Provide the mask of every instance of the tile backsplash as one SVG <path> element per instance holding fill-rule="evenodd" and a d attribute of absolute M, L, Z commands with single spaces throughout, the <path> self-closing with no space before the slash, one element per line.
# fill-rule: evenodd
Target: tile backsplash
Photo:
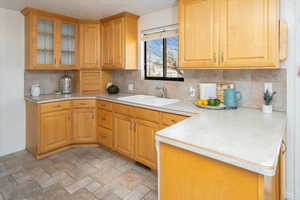
<path fill-rule="evenodd" d="M 263 103 L 264 82 L 269 82 L 273 84 L 273 90 L 278 92 L 277 93 L 272 103 L 275 111 L 286 111 L 287 98 L 286 79 L 286 69 L 279 69 L 277 70 L 184 70 L 184 82 L 165 81 L 147 80 L 141 80 L 141 71 L 113 71 L 113 82 L 119 86 L 121 92 L 129 93 L 133 93 L 154 95 L 158 95 L 160 93 L 156 89 L 157 86 L 165 86 L 168 90 L 168 97 L 180 99 L 186 101 L 193 101 L 199 97 L 198 83 L 224 82 L 231 82 L 235 84 L 238 91 L 241 91 L 242 95 L 242 99 L 240 103 L 241 107 L 255 108 L 260 109 Z M 196 97 L 190 97 L 189 92 L 190 87 L 196 88 Z M 128 83 L 133 83 L 135 88 L 133 91 L 128 91 Z"/>
<path fill-rule="evenodd" d="M 40 85 L 41 90 L 41 94 L 51 94 L 55 92 L 59 87 L 59 81 L 64 74 L 64 71 L 39 71 L 25 70 L 24 73 L 24 91 L 25 95 L 30 95 L 31 85 L 34 83 L 39 83 Z M 73 75 L 72 71 L 69 71 L 69 72 L 71 76 Z"/>
<path fill-rule="evenodd" d="M 286 69 L 280 69 L 276 70 L 184 70 L 185 81 L 183 82 L 166 81 L 146 80 L 141 80 L 141 71 L 113 71 L 113 82 L 120 87 L 121 92 L 127 93 L 157 95 L 160 93 L 156 89 L 157 86 L 165 86 L 168 90 L 168 96 L 171 98 L 175 98 L 187 101 L 193 101 L 199 96 L 198 83 L 223 82 L 233 82 L 236 86 L 237 90 L 241 91 L 243 97 L 240 106 L 244 107 L 260 109 L 263 103 L 264 82 L 269 82 L 273 84 L 273 90 L 278 92 L 277 93 L 273 101 L 274 110 L 279 111 L 286 111 L 287 97 L 287 90 Z M 64 71 L 24 71 L 25 81 L 25 95 L 29 95 L 32 83 L 40 82 L 41 90 L 41 94 L 51 94 L 59 88 L 59 80 L 64 75 Z M 196 97 L 190 97 L 189 92 L 190 87 L 196 88 Z M 134 91 L 128 91 L 128 84 L 133 82 L 134 86 Z M 72 77 L 74 72 L 70 71 Z"/>

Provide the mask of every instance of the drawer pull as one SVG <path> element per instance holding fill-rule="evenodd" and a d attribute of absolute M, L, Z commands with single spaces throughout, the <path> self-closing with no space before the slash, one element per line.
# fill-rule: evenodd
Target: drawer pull
<path fill-rule="evenodd" d="M 171 121 L 174 123 L 178 122 L 177 121 L 173 119 Z"/>
<path fill-rule="evenodd" d="M 102 117 L 101 120 L 105 121 L 107 119 L 104 117 Z"/>
<path fill-rule="evenodd" d="M 52 108 L 60 108 L 61 106 L 62 105 L 57 105 Z"/>
<path fill-rule="evenodd" d="M 105 136 L 100 136 L 104 139 L 107 137 Z"/>
<path fill-rule="evenodd" d="M 80 105 L 81 105 L 83 106 L 88 104 L 84 103 L 80 103 Z"/>
<path fill-rule="evenodd" d="M 101 107 L 106 107 L 106 105 L 102 104 L 101 103 Z"/>

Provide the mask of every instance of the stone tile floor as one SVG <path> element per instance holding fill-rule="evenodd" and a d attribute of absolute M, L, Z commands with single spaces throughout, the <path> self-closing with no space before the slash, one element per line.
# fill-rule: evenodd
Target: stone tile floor
<path fill-rule="evenodd" d="M 153 174 L 150 170 L 141 166 L 136 163 L 107 150 L 94 147 L 96 148 L 76 148 L 61 152 L 46 158 L 39 160 L 34 159 L 28 152 L 24 151 L 2 157 L 0 157 L 0 200 L 46 200 L 50 199 L 57 200 L 92 200 L 96 199 L 105 200 L 157 200 L 157 176 Z"/>

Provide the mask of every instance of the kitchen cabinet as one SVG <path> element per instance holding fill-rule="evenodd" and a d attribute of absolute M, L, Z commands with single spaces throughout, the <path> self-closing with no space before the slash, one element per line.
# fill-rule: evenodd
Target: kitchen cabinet
<path fill-rule="evenodd" d="M 102 68 L 110 70 L 119 69 L 137 69 L 137 49 L 138 39 L 137 30 L 138 16 L 130 13 L 122 13 L 117 15 L 102 19 L 101 18 L 102 28 L 102 45 L 101 49 L 102 57 Z"/>
<path fill-rule="evenodd" d="M 81 70 L 74 73 L 75 74 L 74 78 L 75 86 L 75 91 L 81 93 L 94 93 L 105 92 L 107 83 L 112 81 L 112 74 L 110 71 L 94 70 Z"/>
<path fill-rule="evenodd" d="M 100 67 L 100 24 L 98 23 L 86 23 L 84 24 L 80 24 L 80 54 L 81 52 L 80 61 L 80 68 L 83 69 L 99 69 Z"/>
<path fill-rule="evenodd" d="M 175 200 L 187 199 L 192 200 L 197 200 L 203 198 L 213 200 L 221 199 L 224 200 L 240 199 L 247 200 L 261 200 L 265 199 L 272 200 L 284 200 L 284 194 L 281 194 L 280 173 L 281 165 L 279 161 L 276 175 L 272 177 L 266 176 L 241 168 L 204 156 L 167 144 L 161 142 L 159 143 L 160 161 L 160 185 L 159 192 L 161 200 L 166 200 L 170 199 Z"/>
<path fill-rule="evenodd" d="M 30 101 L 26 101 L 26 149 L 30 152 L 37 158 L 42 158 L 61 150 L 76 146 L 96 146 L 101 145 L 139 162 L 155 170 L 157 161 L 155 143 L 155 132 L 163 128 L 172 125 L 186 118 L 185 116 L 167 113 L 118 103 L 114 103 L 104 100 L 77 99 L 75 100 L 69 100 L 46 103 L 35 103 Z"/>
<path fill-rule="evenodd" d="M 157 123 L 144 120 L 136 119 L 135 122 L 135 160 L 151 168 L 152 169 L 156 169 L 156 165 L 157 161 L 156 157 L 155 138 L 155 132 L 159 130 L 159 124 Z"/>
<path fill-rule="evenodd" d="M 180 49 L 179 53 L 180 57 L 180 67 L 185 68 L 201 68 L 218 67 L 218 62 L 217 58 L 218 50 L 218 40 L 217 17 L 217 9 L 216 11 L 217 4 L 216 0 L 209 0 L 205 1 L 201 0 L 179 0 L 180 16 L 179 20 L 180 30 Z"/>
<path fill-rule="evenodd" d="M 40 153 L 46 153 L 68 145 L 70 143 L 71 129 L 71 112 L 67 110 L 62 110 L 64 111 L 56 111 L 48 113 L 45 113 L 41 115 L 41 138 Z"/>
<path fill-rule="evenodd" d="M 180 27 L 180 57 L 180 67 L 185 68 L 217 68 L 224 69 L 235 68 L 239 69 L 258 68 L 279 68 L 279 0 L 253 0 L 240 1 L 236 0 L 220 0 L 222 1 L 210 0 L 205 1 L 199 0 L 179 0 L 180 15 L 179 19 Z"/>
<path fill-rule="evenodd" d="M 78 52 L 78 38 L 78 20 L 74 18 L 64 16 L 43 11 L 31 8 L 25 8 L 22 12 L 25 16 L 25 46 L 26 69 L 30 69 L 34 70 L 38 69 L 43 70 L 65 70 L 78 69 L 78 63 L 79 59 Z"/>
<path fill-rule="evenodd" d="M 125 156 L 131 158 L 133 158 L 134 140 L 133 133 L 134 127 L 134 122 L 132 118 L 128 116 L 115 113 L 114 114 L 114 132 L 115 142 L 114 147 L 116 151 Z"/>
<path fill-rule="evenodd" d="M 96 109 L 92 107 L 88 108 L 74 108 L 73 111 L 73 136 L 72 138 L 74 143 L 97 143 L 96 124 Z"/>
<path fill-rule="evenodd" d="M 113 121 L 112 104 L 111 102 L 103 101 L 99 100 L 98 102 L 97 100 L 97 134 L 99 139 L 99 143 L 110 149 L 114 150 L 113 143 Z"/>
<path fill-rule="evenodd" d="M 102 27 L 102 39 L 101 37 L 102 43 L 102 47 L 101 51 L 102 55 L 102 68 L 105 69 L 105 68 L 112 69 L 113 67 L 113 39 L 114 35 L 113 28 L 113 21 L 109 21 L 107 22 L 103 22 Z"/>

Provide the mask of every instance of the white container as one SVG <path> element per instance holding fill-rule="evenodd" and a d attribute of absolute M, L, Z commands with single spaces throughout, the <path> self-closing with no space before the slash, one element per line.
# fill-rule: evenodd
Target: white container
<path fill-rule="evenodd" d="M 200 99 L 213 99 L 217 98 L 217 84 L 215 83 L 200 83 L 199 85 Z"/>
<path fill-rule="evenodd" d="M 262 108 L 263 113 L 270 114 L 271 114 L 273 109 L 272 110 L 272 105 L 263 105 Z"/>
<path fill-rule="evenodd" d="M 32 84 L 31 89 L 31 95 L 32 97 L 36 97 L 40 96 L 40 85 L 38 84 Z"/>

